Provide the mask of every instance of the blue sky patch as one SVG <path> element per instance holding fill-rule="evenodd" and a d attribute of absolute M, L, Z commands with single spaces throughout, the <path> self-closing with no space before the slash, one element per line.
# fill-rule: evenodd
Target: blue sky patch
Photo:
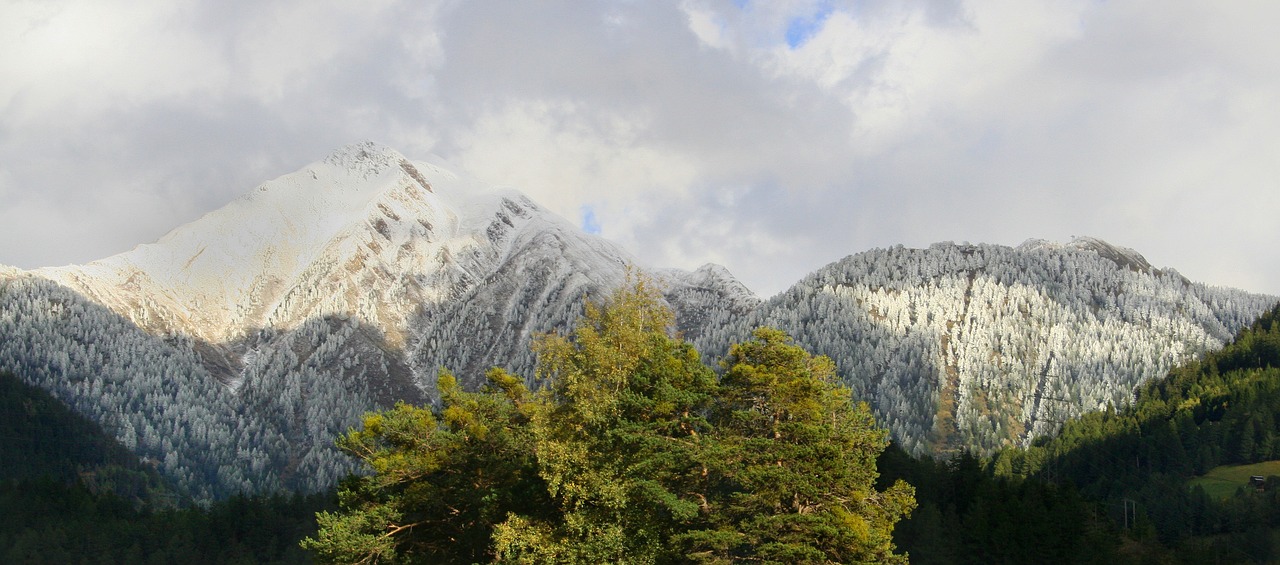
<path fill-rule="evenodd" d="M 833 11 L 832 5 L 825 2 L 819 6 L 817 11 L 811 15 L 794 18 L 789 22 L 785 36 L 788 48 L 795 49 L 801 46 L 820 30 L 823 24 Z"/>
<path fill-rule="evenodd" d="M 589 205 L 585 205 L 580 208 L 581 222 L 581 229 L 588 234 L 597 235 L 601 234 L 601 228 L 593 208 Z"/>

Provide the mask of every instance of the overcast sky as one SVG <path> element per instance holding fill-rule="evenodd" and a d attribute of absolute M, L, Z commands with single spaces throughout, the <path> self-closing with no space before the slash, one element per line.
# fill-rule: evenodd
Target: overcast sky
<path fill-rule="evenodd" d="M 1015 245 L 1031 237 L 1062 241 L 1086 234 L 1138 250 L 1157 266 L 1173 267 L 1194 280 L 1280 295 L 1280 43 L 1274 35 L 1280 4 L 1269 0 L 1049 1 L 512 1 L 330 0 L 8 0 L 0 3 L 0 263 L 27 268 L 85 262 L 150 242 L 264 182 L 304 166 L 351 142 L 373 139 L 418 160 L 437 155 L 479 179 L 519 188 L 547 207 L 630 250 L 649 266 L 695 267 L 707 261 L 724 264 L 760 295 L 770 296 L 830 261 L 871 248 L 952 240 Z"/>

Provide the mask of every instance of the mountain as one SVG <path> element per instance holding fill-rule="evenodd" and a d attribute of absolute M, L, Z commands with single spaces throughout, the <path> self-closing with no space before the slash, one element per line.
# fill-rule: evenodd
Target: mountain
<path fill-rule="evenodd" d="M 223 349 L 209 354 L 212 374 L 236 387 L 245 376 L 241 367 L 216 361 L 236 358 L 262 340 L 258 332 L 298 329 L 310 320 L 351 316 L 380 331 L 390 349 L 416 350 L 407 329 L 434 325 L 427 339 L 454 333 L 447 317 L 458 302 L 511 302 L 510 309 L 522 309 L 533 300 L 555 303 L 594 287 L 617 285 L 633 257 L 604 240 L 587 235 L 514 190 L 495 189 L 431 164 L 413 163 L 392 149 L 366 143 L 347 147 L 319 162 L 263 185 L 222 208 L 177 229 L 153 244 L 86 265 L 36 270 L 34 274 L 59 283 L 123 315 L 150 333 L 177 332 Z M 722 269 L 708 266 L 696 273 L 663 271 L 672 293 L 684 296 L 708 284 L 716 292 L 733 294 L 741 309 L 754 306 L 755 297 Z M 532 327 L 513 328 L 512 338 L 551 327 L 535 315 Z M 466 327 L 470 330 L 503 333 L 505 328 Z M 427 355 L 427 361 L 454 361 Z M 411 355 L 409 369 L 418 370 Z"/>
<path fill-rule="evenodd" d="M 31 271 L 0 268 L 0 368 L 10 368 L 104 425 L 126 445 L 156 462 L 199 500 L 246 491 L 325 488 L 353 467 L 331 447 L 335 437 L 357 423 L 364 412 L 402 401 L 430 403 L 438 368 L 447 367 L 473 387 L 494 364 L 532 377 L 535 362 L 530 347 L 533 335 L 570 327 L 588 296 L 601 296 L 622 282 L 634 258 L 607 241 L 584 233 L 517 192 L 487 186 L 429 163 L 411 162 L 390 148 L 366 143 L 345 147 L 322 161 L 266 183 L 224 207 L 171 232 L 157 242 L 89 264 Z M 759 300 L 721 267 L 707 266 L 693 272 L 666 270 L 655 272 L 688 335 L 697 335 L 704 323 L 747 313 Z"/>
<path fill-rule="evenodd" d="M 1055 431 L 1063 420 L 1085 412 L 1129 404 L 1137 385 L 1161 375 L 1180 362 L 1221 346 L 1275 303 L 1277 298 L 1192 283 L 1173 270 L 1154 269 L 1138 252 L 1091 238 L 1078 238 L 1064 245 L 1033 239 L 1017 247 L 940 243 L 923 250 L 898 247 L 856 254 L 822 268 L 733 324 L 708 330 L 696 342 L 701 351 L 721 351 L 761 324 L 782 328 L 809 350 L 831 356 L 857 396 L 867 400 L 899 444 L 915 455 L 969 449 L 985 453 Z"/>
<path fill-rule="evenodd" d="M 967 453 L 946 462 L 912 458 L 890 447 L 878 461 L 880 486 L 901 478 L 916 486 L 917 510 L 893 530 L 898 548 L 910 554 L 911 563 L 1275 563 L 1280 556 L 1280 539 L 1272 533 L 1280 522 L 1280 469 L 1280 313 L 1279 305 L 1236 334 L 1224 348 L 1208 353 L 1138 387 L 1134 400 L 1127 408 L 1095 412 L 1067 420 L 1058 433 L 1036 439 L 1030 446 L 1003 449 L 985 464 Z M 1264 477 L 1260 485 L 1251 480 L 1254 475 Z"/>
<path fill-rule="evenodd" d="M 432 403 L 439 368 L 451 369 L 468 388 L 480 385 L 485 370 L 496 364 L 531 380 L 535 374 L 532 336 L 571 328 L 587 297 L 602 297 L 625 280 L 635 258 L 606 240 L 585 233 L 515 190 L 487 186 L 432 162 L 412 161 L 388 147 L 362 142 L 260 187 L 149 245 L 84 265 L 22 271 L 0 266 L 0 370 L 11 370 L 93 420 L 199 501 L 245 492 L 324 489 L 355 467 L 333 448 L 333 439 L 358 423 L 364 412 L 403 402 Z M 1136 384 L 1159 375 L 1174 363 L 1221 345 L 1276 299 L 1191 283 L 1173 271 L 1153 268 L 1138 253 L 1097 240 L 1083 238 L 1064 245 L 1034 240 L 1018 247 L 940 244 L 925 250 L 897 248 L 857 254 L 814 272 L 789 290 L 763 303 L 721 266 L 707 265 L 693 271 L 649 269 L 676 313 L 677 329 L 712 360 L 759 324 L 778 325 L 808 349 L 831 356 L 857 395 L 868 400 L 899 442 L 915 453 L 969 448 L 988 451 L 1051 431 L 1066 416 L 1128 402 Z"/>

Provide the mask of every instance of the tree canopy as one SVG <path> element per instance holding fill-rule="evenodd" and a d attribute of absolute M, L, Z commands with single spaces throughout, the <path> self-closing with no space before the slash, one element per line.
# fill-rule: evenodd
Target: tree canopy
<path fill-rule="evenodd" d="M 599 305 L 591 304 L 573 334 L 544 336 L 537 343 L 539 388 L 532 393 L 520 378 L 494 368 L 484 389 L 466 393 L 448 373 L 439 378 L 441 406 L 431 409 L 400 405 L 387 412 L 366 415 L 362 429 L 349 432 L 338 446 L 367 464 L 370 474 L 348 478 L 340 489 L 341 511 L 318 513 L 320 531 L 302 543 L 323 562 L 724 563 L 747 560 L 778 563 L 897 562 L 891 535 L 895 523 L 914 507 L 913 489 L 902 481 L 877 491 L 875 460 L 887 444 L 887 432 L 877 427 L 866 404 L 852 402 L 849 390 L 838 383 L 831 360 L 807 354 L 780 331 L 760 328 L 749 342 L 732 346 L 719 374 L 703 363 L 694 347 L 672 335 L 673 317 L 650 282 L 637 279 Z"/>

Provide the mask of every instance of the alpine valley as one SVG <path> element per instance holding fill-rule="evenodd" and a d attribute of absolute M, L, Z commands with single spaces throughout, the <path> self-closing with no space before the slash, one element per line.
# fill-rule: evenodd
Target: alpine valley
<path fill-rule="evenodd" d="M 0 368 L 38 386 L 92 420 L 172 481 L 183 495 L 202 502 L 243 492 L 320 491 L 357 468 L 332 443 L 366 412 L 401 402 L 432 403 L 438 372 L 445 367 L 471 388 L 480 385 L 489 366 L 501 366 L 538 384 L 532 342 L 536 334 L 569 330 L 590 297 L 603 297 L 627 280 L 629 270 L 642 270 L 662 287 L 683 335 L 711 360 L 762 324 L 783 329 L 809 351 L 830 356 L 856 396 L 867 401 L 901 447 L 914 454 L 946 454 L 965 449 L 986 453 L 1054 432 L 1067 418 L 1131 402 L 1139 385 L 1204 352 L 1220 347 L 1276 303 L 1277 298 L 1193 283 L 1170 269 L 1156 269 L 1135 251 L 1085 237 L 1063 244 L 1032 240 L 1017 247 L 939 243 L 927 249 L 890 248 L 855 254 L 814 272 L 778 296 L 762 301 L 722 267 L 710 264 L 693 271 L 643 268 L 624 250 L 554 215 L 517 191 L 488 186 L 435 164 L 410 160 L 390 148 L 362 142 L 266 184 L 149 245 L 84 265 L 26 271 L 0 266 Z"/>

